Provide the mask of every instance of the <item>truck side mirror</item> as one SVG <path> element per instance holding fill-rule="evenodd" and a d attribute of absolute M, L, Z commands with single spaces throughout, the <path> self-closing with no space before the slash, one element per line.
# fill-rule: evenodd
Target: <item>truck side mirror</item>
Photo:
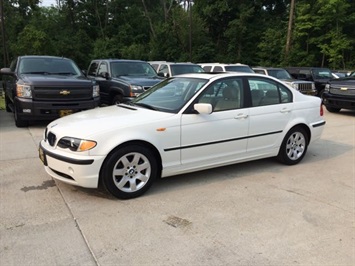
<path fill-rule="evenodd" d="M 102 72 L 98 75 L 101 77 L 106 79 L 107 81 L 110 77 L 110 76 L 108 72 Z"/>

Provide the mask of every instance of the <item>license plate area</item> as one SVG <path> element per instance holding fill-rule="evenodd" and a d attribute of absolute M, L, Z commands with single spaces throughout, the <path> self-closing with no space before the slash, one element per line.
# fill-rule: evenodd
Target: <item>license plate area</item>
<path fill-rule="evenodd" d="M 73 110 L 59 110 L 59 116 L 61 117 L 69 115 L 73 113 Z"/>

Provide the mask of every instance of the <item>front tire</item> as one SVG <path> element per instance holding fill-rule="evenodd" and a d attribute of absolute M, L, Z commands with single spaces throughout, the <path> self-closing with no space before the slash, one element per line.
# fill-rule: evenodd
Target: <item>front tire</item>
<path fill-rule="evenodd" d="M 115 95 L 111 103 L 112 105 L 116 105 L 123 102 L 123 96 L 119 94 L 117 95 Z"/>
<path fill-rule="evenodd" d="M 341 108 L 329 107 L 326 106 L 326 108 L 329 112 L 334 113 L 336 113 L 340 112 Z"/>
<path fill-rule="evenodd" d="M 15 123 L 16 127 L 20 127 L 19 128 L 23 127 L 27 127 L 29 123 L 28 122 L 28 121 L 22 119 L 18 114 L 17 108 L 18 107 L 14 106 L 14 115 Z"/>
<path fill-rule="evenodd" d="M 283 141 L 278 154 L 277 159 L 282 163 L 289 165 L 294 165 L 298 163 L 302 160 L 305 155 L 307 151 L 309 141 L 309 137 L 307 133 L 303 128 L 298 126 L 291 129 L 286 135 Z"/>
<path fill-rule="evenodd" d="M 140 145 L 132 145 L 120 148 L 116 150 L 108 156 L 107 160 L 104 162 L 100 176 L 102 182 L 105 189 L 114 196 L 121 199 L 128 199 L 140 196 L 148 190 L 154 181 L 158 174 L 158 165 L 154 155 L 148 148 Z"/>

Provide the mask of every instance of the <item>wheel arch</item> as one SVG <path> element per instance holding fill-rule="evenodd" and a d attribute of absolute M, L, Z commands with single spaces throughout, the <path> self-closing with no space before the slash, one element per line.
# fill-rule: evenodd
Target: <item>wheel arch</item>
<path fill-rule="evenodd" d="M 309 127 L 304 123 L 299 123 L 294 125 L 290 128 L 289 128 L 286 134 L 293 129 L 297 127 L 300 127 L 306 131 L 307 135 L 307 145 L 309 145 L 312 135 L 311 137 L 311 131 Z"/>
<path fill-rule="evenodd" d="M 110 156 L 116 151 L 124 147 L 130 146 L 133 145 L 139 145 L 147 148 L 151 150 L 157 160 L 158 166 L 158 175 L 159 179 L 161 177 L 162 167 L 162 159 L 160 154 L 158 150 L 155 146 L 150 143 L 146 141 L 140 140 L 131 140 L 120 144 L 111 150 L 106 156 L 101 166 L 99 174 L 99 184 L 101 183 L 101 179 L 103 168 L 103 167 Z"/>

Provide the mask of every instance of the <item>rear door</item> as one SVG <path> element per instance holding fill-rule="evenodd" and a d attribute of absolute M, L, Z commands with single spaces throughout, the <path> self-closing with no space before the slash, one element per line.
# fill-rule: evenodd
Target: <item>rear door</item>
<path fill-rule="evenodd" d="M 275 81 L 258 77 L 249 77 L 247 78 L 250 91 L 252 106 L 249 113 L 249 135 L 247 151 L 253 154 L 267 154 L 281 144 L 283 137 L 285 133 L 284 130 L 292 116 L 292 110 L 293 106 L 292 101 L 292 92 L 287 88 L 281 84 Z"/>

